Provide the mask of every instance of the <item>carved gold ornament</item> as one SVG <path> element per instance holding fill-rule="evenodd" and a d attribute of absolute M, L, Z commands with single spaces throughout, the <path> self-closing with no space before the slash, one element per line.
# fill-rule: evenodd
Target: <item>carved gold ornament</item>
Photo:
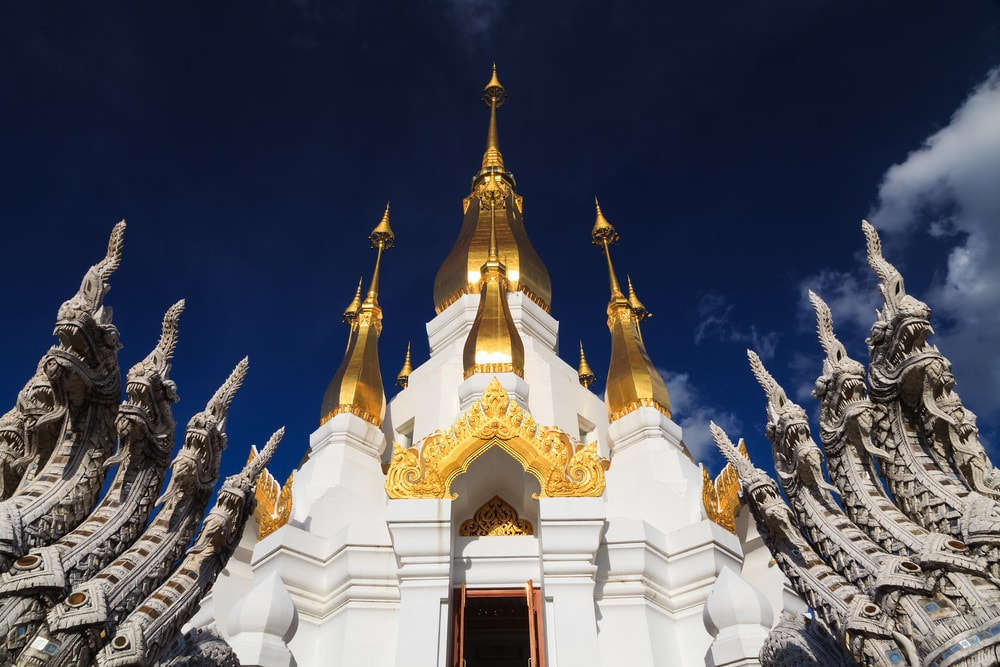
<path fill-rule="evenodd" d="M 417 445 L 407 449 L 394 443 L 392 460 L 386 476 L 385 488 L 390 498 L 457 498 L 449 491 L 453 480 L 468 469 L 472 462 L 492 446 L 499 446 L 518 461 L 526 471 L 539 480 L 541 492 L 534 497 L 593 497 L 602 495 L 605 485 L 604 471 L 609 468 L 609 461 L 598 455 L 596 442 L 583 445 L 558 428 L 538 426 L 532 416 L 511 399 L 494 376 L 482 396 L 449 430 L 433 432 Z"/>
<path fill-rule="evenodd" d="M 731 463 L 727 463 L 713 482 L 706 469 L 702 466 L 703 478 L 703 502 L 708 518 L 732 533 L 736 534 L 736 520 L 735 515 L 740 503 L 739 498 L 740 482 L 736 471 Z M 738 446 L 738 452 L 747 458 L 748 454 L 744 440 L 740 439 Z"/>
<path fill-rule="evenodd" d="M 459 536 L 506 536 L 533 535 L 533 526 L 528 520 L 519 517 L 515 508 L 497 495 L 478 508 L 472 517 L 461 524 L 459 531 Z"/>
<path fill-rule="evenodd" d="M 292 505 L 292 488 L 294 472 L 290 474 L 284 485 L 280 485 L 266 468 L 259 474 L 256 490 L 257 504 L 253 514 L 258 526 L 258 539 L 263 539 L 274 532 L 287 523 L 290 517 Z M 254 445 L 249 454 L 248 462 L 253 460 L 259 453 Z"/>

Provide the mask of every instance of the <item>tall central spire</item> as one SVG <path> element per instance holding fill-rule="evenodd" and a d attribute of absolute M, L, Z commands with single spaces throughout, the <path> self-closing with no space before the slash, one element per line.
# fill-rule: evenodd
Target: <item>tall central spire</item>
<path fill-rule="evenodd" d="M 482 99 L 490 109 L 486 148 L 479 168 L 472 179 L 472 191 L 463 201 L 464 220 L 455 244 L 439 270 L 435 280 L 434 293 L 435 307 L 438 314 L 465 294 L 477 294 L 480 290 L 481 268 L 489 258 L 490 225 L 495 224 L 496 244 L 503 249 L 503 257 L 507 270 L 507 290 L 526 294 L 530 299 L 548 312 L 551 299 L 551 282 L 547 271 L 528 239 L 522 218 L 523 198 L 515 192 L 516 183 L 513 175 L 506 167 L 500 151 L 497 124 L 497 109 L 506 102 L 507 92 L 500 82 L 494 65 L 490 78 L 483 90 Z"/>
<path fill-rule="evenodd" d="M 490 118 L 486 150 L 483 155 L 482 166 L 483 171 L 491 168 L 504 169 L 503 158 L 499 148 L 496 112 L 497 108 L 503 105 L 506 99 L 506 91 L 498 80 L 495 63 L 494 62 L 491 78 L 483 91 L 483 99 L 490 108 Z"/>

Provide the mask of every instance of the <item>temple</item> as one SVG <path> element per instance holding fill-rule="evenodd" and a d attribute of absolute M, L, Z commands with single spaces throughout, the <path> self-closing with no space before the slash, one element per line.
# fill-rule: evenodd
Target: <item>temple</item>
<path fill-rule="evenodd" d="M 751 523 L 736 518 L 738 480 L 729 468 L 714 480 L 692 458 L 672 417 L 668 389 L 645 348 L 641 328 L 649 315 L 629 279 L 621 283 L 611 255 L 620 235 L 597 203 L 590 236 L 607 265 L 610 365 L 603 399 L 589 389 L 596 379 L 580 345 L 577 368 L 561 359 L 550 277 L 523 226 L 523 200 L 499 146 L 498 111 L 508 96 L 494 69 L 482 97 L 489 109 L 486 149 L 463 202 L 464 217 L 432 287 L 436 315 L 426 325 L 431 358 L 414 368 L 409 348 L 391 400 L 386 402 L 377 347 L 384 317 L 378 301 L 382 255 L 395 244 L 388 208 L 370 236 L 376 264 L 366 290 L 361 284 L 343 316 L 348 327 L 346 353 L 325 394 L 303 463 L 283 486 L 271 477 L 258 484 L 260 506 L 235 555 L 192 623 L 224 635 L 244 664 L 447 666 L 752 664 L 780 611 L 804 608 L 775 567 Z M 580 220 L 579 234 L 586 234 L 590 221 Z"/>

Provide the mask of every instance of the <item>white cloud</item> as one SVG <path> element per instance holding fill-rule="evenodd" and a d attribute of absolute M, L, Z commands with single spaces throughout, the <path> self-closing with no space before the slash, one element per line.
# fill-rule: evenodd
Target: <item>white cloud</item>
<path fill-rule="evenodd" d="M 994 399 L 1000 392 L 1000 68 L 991 72 L 958 109 L 947 126 L 929 137 L 921 147 L 887 171 L 880 186 L 878 203 L 870 218 L 879 228 L 893 234 L 915 234 L 923 230 L 936 239 L 955 243 L 949 254 L 946 270 L 923 298 L 931 305 L 938 334 L 934 341 L 955 365 L 959 391 L 970 408 L 984 416 L 1000 417 L 1000 403 Z"/>
<path fill-rule="evenodd" d="M 774 331 L 762 333 L 758 331 L 755 325 L 743 326 L 734 323 L 730 314 L 734 306 L 718 293 L 711 292 L 702 297 L 698 305 L 698 324 L 694 332 L 694 341 L 696 345 L 706 340 L 736 343 L 749 347 L 755 351 L 765 360 L 773 358 L 780 336 Z"/>
<path fill-rule="evenodd" d="M 732 412 L 706 404 L 698 389 L 691 381 L 688 373 L 676 373 L 659 369 L 669 392 L 673 417 L 683 430 L 683 439 L 695 460 L 704 462 L 719 457 L 718 452 L 708 428 L 709 421 L 714 421 L 730 434 L 737 434 L 742 430 L 743 424 Z"/>

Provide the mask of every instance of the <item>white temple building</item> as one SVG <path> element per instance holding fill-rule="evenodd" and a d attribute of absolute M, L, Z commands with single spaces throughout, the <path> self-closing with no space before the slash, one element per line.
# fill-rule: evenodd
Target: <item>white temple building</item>
<path fill-rule="evenodd" d="M 496 115 L 506 96 L 495 71 L 483 94 L 490 110 L 487 150 L 464 203 L 465 215 L 456 243 L 438 272 L 433 291 L 437 314 L 426 326 L 431 358 L 412 369 L 409 355 L 397 381 L 402 388 L 387 405 L 376 348 L 381 325 L 378 278 L 383 252 L 394 245 L 388 210 L 370 237 L 378 252 L 373 278 L 344 313 L 351 334 L 342 364 L 323 398 L 320 425 L 311 435 L 306 458 L 284 487 L 269 477 L 258 486 L 259 508 L 238 550 L 192 623 L 217 627 L 247 665 L 395 665 L 399 667 L 549 667 L 759 664 L 756 654 L 783 610 L 802 611 L 745 512 L 735 517 L 737 482 L 729 469 L 713 481 L 687 451 L 681 428 L 672 420 L 668 391 L 645 349 L 640 328 L 647 313 L 630 285 L 621 288 L 609 250 L 619 237 L 598 206 L 592 236 L 608 260 L 611 361 L 603 400 L 588 388 L 594 379 L 581 349 L 578 369 L 559 359 L 558 323 L 550 314 L 551 287 L 547 270 L 528 240 L 522 220 L 522 199 L 499 151 Z"/>

